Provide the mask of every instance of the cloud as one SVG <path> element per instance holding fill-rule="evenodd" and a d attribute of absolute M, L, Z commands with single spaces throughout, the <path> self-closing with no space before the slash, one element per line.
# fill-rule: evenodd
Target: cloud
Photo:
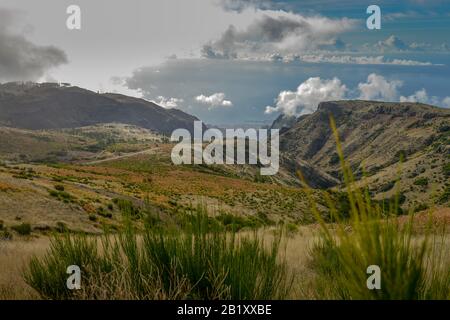
<path fill-rule="evenodd" d="M 296 91 L 284 91 L 280 92 L 277 98 L 275 107 L 267 106 L 265 112 L 267 114 L 276 112 L 280 112 L 290 116 L 295 115 L 297 116 L 314 112 L 320 102 L 335 100 L 349 99 L 347 86 L 340 81 L 337 77 L 330 80 L 323 80 L 318 77 L 313 77 L 308 79 L 299 86 Z M 389 81 L 382 76 L 375 74 L 370 74 L 367 79 L 367 82 L 358 84 L 358 89 L 360 93 L 359 98 L 365 100 L 384 100 L 395 101 L 398 97 L 397 88 L 401 86 L 402 82 L 397 80 Z"/>
<path fill-rule="evenodd" d="M 400 98 L 400 102 L 415 102 L 440 106 L 447 108 L 450 108 L 450 97 L 446 97 L 442 99 L 436 96 L 433 96 L 429 97 L 427 92 L 426 89 L 422 88 L 422 89 L 417 91 L 412 95 L 405 97 L 406 96 L 401 96 Z"/>
<path fill-rule="evenodd" d="M 219 5 L 220 5 L 226 10 L 231 11 L 235 11 L 240 12 L 246 9 L 250 8 L 254 8 L 254 9 L 258 8 L 265 9 L 271 8 L 273 5 L 270 0 L 218 0 Z"/>
<path fill-rule="evenodd" d="M 445 43 L 437 44 L 433 45 L 428 43 L 421 42 L 417 42 L 407 43 L 395 35 L 391 35 L 386 39 L 378 42 L 372 46 L 370 44 L 366 44 L 363 46 L 363 50 L 370 51 L 376 50 L 378 52 L 430 52 L 434 51 L 439 52 L 444 52 L 449 51 Z"/>
<path fill-rule="evenodd" d="M 155 100 L 151 101 L 162 107 L 168 109 L 174 108 L 178 108 L 180 104 L 181 104 L 185 101 L 182 99 L 176 98 L 170 97 L 172 98 L 167 98 L 163 96 L 158 96 Z"/>
<path fill-rule="evenodd" d="M 442 106 L 446 108 L 450 108 L 450 96 L 445 98 L 442 101 Z"/>
<path fill-rule="evenodd" d="M 402 86 L 402 81 L 397 80 L 387 81 L 383 76 L 372 73 L 368 77 L 366 83 L 359 83 L 358 88 L 360 92 L 359 98 L 365 100 L 381 100 L 394 101 L 398 98 L 398 93 L 397 89 Z"/>
<path fill-rule="evenodd" d="M 233 106 L 232 102 L 228 100 L 225 100 L 225 94 L 223 93 L 215 93 L 211 95 L 210 96 L 200 95 L 195 98 L 195 100 L 201 104 L 208 105 L 210 110 L 210 108 L 219 107 L 229 107 Z"/>
<path fill-rule="evenodd" d="M 385 81 L 400 80 L 404 81 L 404 86 L 397 88 L 398 94 L 393 101 L 399 101 L 400 95 L 407 96 L 422 88 L 433 91 L 433 95 L 441 97 L 450 96 L 445 85 L 447 78 L 446 68 L 439 67 L 438 73 L 436 66 L 415 66 L 404 68 L 390 65 L 381 67 L 370 65 L 333 64 L 326 65 L 307 63 L 303 61 L 297 61 L 287 64 L 281 62 L 216 59 L 178 59 L 165 61 L 161 64 L 138 68 L 129 76 L 120 81 L 129 90 L 135 90 L 142 93 L 144 99 L 156 101 L 158 96 L 173 97 L 184 99 L 184 104 L 178 105 L 180 109 L 196 116 L 206 122 L 214 124 L 241 124 L 247 121 L 272 121 L 274 114 L 265 114 L 266 106 L 276 107 L 276 99 L 282 91 L 296 91 L 298 86 L 310 78 L 319 77 L 323 80 L 337 78 L 349 89 L 343 99 L 358 99 L 361 93 L 358 88 L 359 83 L 367 83 L 368 75 L 373 73 L 385 76 Z M 210 108 L 196 101 L 196 97 L 202 94 L 207 96 L 219 92 L 225 92 L 228 100 L 232 100 L 233 108 L 220 107 Z"/>
<path fill-rule="evenodd" d="M 429 101 L 428 95 L 425 89 L 420 89 L 422 90 L 417 91 L 412 95 L 407 97 L 403 96 L 400 97 L 400 102 L 413 102 L 428 103 Z"/>
<path fill-rule="evenodd" d="M 410 48 L 409 47 L 409 46 L 399 38 L 393 35 L 392 35 L 383 41 L 379 41 L 376 45 L 377 48 L 382 51 L 389 50 L 393 50 L 404 51 Z"/>
<path fill-rule="evenodd" d="M 269 114 L 275 112 L 281 112 L 287 115 L 299 115 L 311 113 L 315 111 L 319 103 L 323 101 L 336 100 L 340 100 L 344 98 L 347 92 L 347 88 L 339 79 L 335 78 L 331 80 L 323 80 L 318 77 L 310 78 L 301 84 L 296 91 L 281 91 L 276 101 L 276 107 L 267 106 L 265 113 Z"/>
<path fill-rule="evenodd" d="M 359 83 L 356 90 L 348 90 L 346 85 L 338 78 L 334 78 L 330 80 L 323 80 L 318 77 L 310 78 L 301 84 L 296 91 L 284 91 L 280 92 L 277 98 L 275 107 L 267 106 L 265 112 L 267 115 L 278 111 L 289 116 L 298 116 L 313 113 L 317 108 L 320 102 L 336 100 L 351 99 L 375 100 L 409 102 L 417 102 L 450 108 L 450 97 L 446 97 L 440 100 L 437 96 L 429 97 L 425 89 L 418 90 L 412 95 L 407 97 L 403 96 L 399 96 L 398 88 L 402 86 L 402 81 L 394 80 L 389 81 L 380 75 L 374 74 L 370 74 L 367 79 L 367 82 Z"/>
<path fill-rule="evenodd" d="M 208 58 L 234 59 L 252 56 L 265 55 L 270 53 L 279 52 L 284 54 L 291 53 L 297 53 L 311 50 L 315 50 L 324 46 L 332 46 L 341 48 L 345 46 L 343 42 L 337 38 L 338 35 L 350 30 L 354 27 L 356 22 L 347 18 L 337 19 L 332 19 L 320 16 L 305 17 L 301 15 L 280 11 L 263 10 L 265 11 L 258 11 L 264 14 L 257 18 L 246 28 L 242 30 L 237 29 L 234 25 L 230 25 L 220 38 L 204 45 L 202 49 L 202 56 Z"/>
<path fill-rule="evenodd" d="M 387 59 L 383 56 L 365 56 L 343 55 L 317 54 L 300 55 L 294 54 L 282 55 L 278 53 L 275 53 L 254 59 L 260 61 L 278 61 L 288 63 L 295 61 L 302 61 L 308 63 L 323 63 L 346 64 L 353 65 L 351 64 L 362 65 L 389 65 L 412 66 L 442 66 L 439 64 L 434 64 L 430 62 L 426 62 L 404 59 Z"/>
<path fill-rule="evenodd" d="M 0 81 L 36 80 L 45 75 L 48 70 L 68 62 L 65 52 L 60 49 L 53 46 L 41 46 L 34 44 L 25 38 L 23 34 L 17 33 L 12 30 L 12 26 L 17 22 L 18 17 L 18 13 L 14 11 L 4 9 L 0 9 Z"/>

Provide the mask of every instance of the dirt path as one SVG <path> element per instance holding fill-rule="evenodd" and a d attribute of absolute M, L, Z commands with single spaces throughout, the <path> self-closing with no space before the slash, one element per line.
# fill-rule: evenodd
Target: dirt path
<path fill-rule="evenodd" d="M 129 153 L 104 159 L 87 162 L 85 162 L 82 164 L 88 165 L 92 165 L 106 162 L 111 161 L 127 158 L 132 157 L 139 155 L 146 154 L 153 154 L 154 152 L 160 148 L 156 147 L 154 148 L 145 150 L 132 153 Z"/>

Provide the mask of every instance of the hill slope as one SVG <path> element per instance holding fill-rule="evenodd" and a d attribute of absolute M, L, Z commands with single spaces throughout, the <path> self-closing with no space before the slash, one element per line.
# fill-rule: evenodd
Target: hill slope
<path fill-rule="evenodd" d="M 311 165 L 339 179 L 340 165 L 336 150 L 336 145 L 329 122 L 329 114 L 335 119 L 345 156 L 359 180 L 365 171 L 370 177 L 368 181 L 374 193 L 384 197 L 393 190 L 393 182 L 398 176 L 400 155 L 405 158 L 402 171 L 402 182 L 405 193 L 410 193 L 410 200 L 418 201 L 444 192 L 446 177 L 445 169 L 450 151 L 450 110 L 417 103 L 392 103 L 365 101 L 337 101 L 321 103 L 315 113 L 300 117 L 292 127 L 280 136 L 280 147 L 283 154 L 298 161 L 305 161 Z"/>
<path fill-rule="evenodd" d="M 116 94 L 98 94 L 88 90 L 77 87 L 60 86 L 56 84 L 9 83 L 0 86 L 0 125 L 10 127 L 35 130 L 42 129 L 74 128 L 102 123 L 111 123 L 115 122 L 134 125 L 161 133 L 170 134 L 174 129 L 185 128 L 192 131 L 193 123 L 197 118 L 178 110 L 168 110 L 148 101 Z"/>

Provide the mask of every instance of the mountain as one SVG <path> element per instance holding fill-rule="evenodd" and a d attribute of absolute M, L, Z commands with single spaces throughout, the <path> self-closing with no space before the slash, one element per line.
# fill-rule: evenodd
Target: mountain
<path fill-rule="evenodd" d="M 339 158 L 336 152 L 336 143 L 330 125 L 329 117 L 333 115 L 340 138 L 345 157 L 352 168 L 357 179 L 361 179 L 365 171 L 374 194 L 386 196 L 393 192 L 394 181 L 400 174 L 405 188 L 404 193 L 410 193 L 410 199 L 418 201 L 423 198 L 421 194 L 427 194 L 445 192 L 445 183 L 447 179 L 445 168 L 448 164 L 448 156 L 450 152 L 450 110 L 417 103 L 393 103 L 369 101 L 333 101 L 320 103 L 316 112 L 299 118 L 294 125 L 280 136 L 280 150 L 283 156 L 298 162 L 305 162 L 337 179 L 341 179 Z M 403 158 L 402 172 L 399 173 L 399 160 Z"/>
<path fill-rule="evenodd" d="M 271 129 L 278 129 L 282 132 L 281 133 L 292 127 L 296 122 L 297 121 L 297 117 L 296 116 L 292 116 L 281 114 L 274 120 L 274 121 L 271 126 Z"/>
<path fill-rule="evenodd" d="M 134 125 L 160 133 L 169 134 L 174 130 L 180 128 L 185 128 L 193 132 L 193 123 L 197 118 L 176 109 L 165 109 L 151 102 L 145 100 L 112 93 L 100 94 L 74 86 L 45 83 L 41 84 L 31 83 L 7 83 L 0 86 L 0 126 L 4 126 L 25 129 L 49 129 L 72 128 L 87 126 L 103 123 L 121 123 Z"/>

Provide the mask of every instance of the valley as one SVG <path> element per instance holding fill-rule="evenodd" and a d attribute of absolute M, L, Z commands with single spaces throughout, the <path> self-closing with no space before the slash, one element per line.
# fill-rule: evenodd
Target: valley
<path fill-rule="evenodd" d="M 54 237 L 86 235 L 91 239 L 127 232 L 130 224 L 137 234 L 157 231 L 181 234 L 200 216 L 206 215 L 207 225 L 242 237 L 257 232 L 267 242 L 280 232 L 284 234 L 282 242 L 289 248 L 284 254 L 290 273 L 303 273 L 296 281 L 290 298 L 315 298 L 318 292 L 310 289 L 317 274 L 310 261 L 318 254 L 311 251 L 320 237 L 321 221 L 334 230 L 336 215 L 346 217 L 353 214 L 349 194 L 354 187 L 364 191 L 382 214 L 393 215 L 403 226 L 411 214 L 417 213 L 414 237 L 419 243 L 427 224 L 427 215 L 432 212 L 433 233 L 439 234 L 439 230 L 450 223 L 449 197 L 450 111 L 417 104 L 394 104 L 358 101 L 324 102 L 315 113 L 285 122 L 280 137 L 280 170 L 275 176 L 262 176 L 258 165 L 212 164 L 174 165 L 170 155 L 176 143 L 170 141 L 166 132 L 153 127 L 147 128 L 131 123 L 106 122 L 83 126 L 35 129 L 4 126 L 0 128 L 0 248 L 4 253 L 0 265 L 16 275 L 12 278 L 0 278 L 0 298 L 20 297 L 35 298 L 37 293 L 29 288 L 17 271 L 26 264 L 32 251 L 42 258 Z M 330 114 L 335 120 L 346 164 L 353 173 L 353 184 L 345 183 L 338 150 L 329 121 Z M 15 254 L 26 257 L 22 261 L 10 262 Z M 393 213 L 392 206 L 398 202 L 398 207 Z M 14 290 L 14 282 L 20 283 Z"/>

